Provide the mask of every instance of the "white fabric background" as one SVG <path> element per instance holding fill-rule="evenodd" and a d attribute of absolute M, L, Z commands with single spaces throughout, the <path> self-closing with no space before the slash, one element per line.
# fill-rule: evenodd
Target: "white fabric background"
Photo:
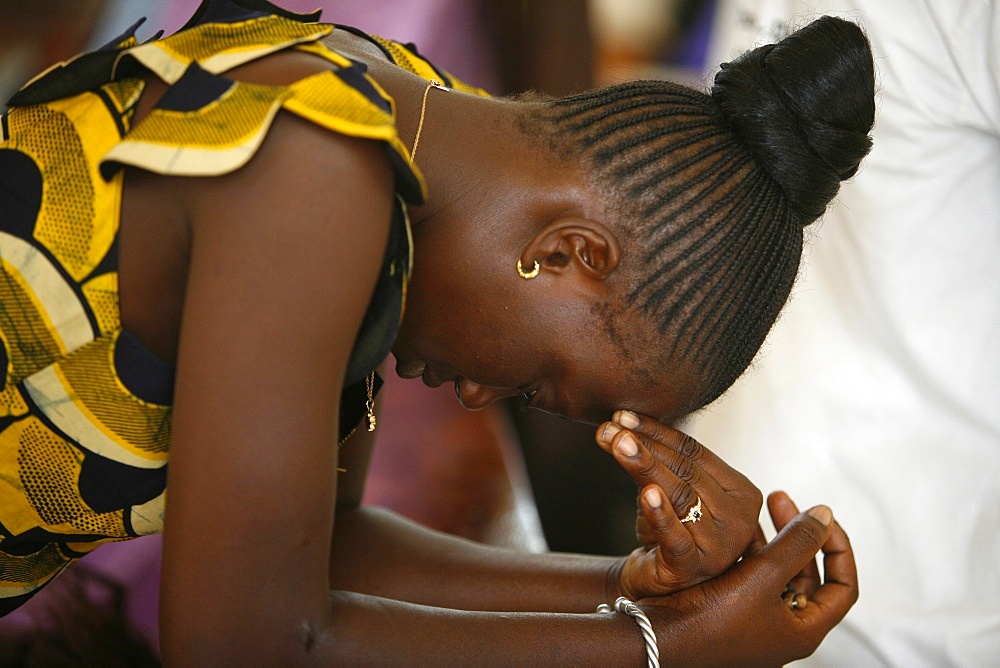
<path fill-rule="evenodd" d="M 970 666 L 1000 665 L 1000 6 L 991 0 L 720 0 L 717 14 L 715 52 L 708 62 L 721 62 L 755 43 L 773 42 L 781 31 L 826 13 L 859 19 L 874 45 L 879 87 L 875 147 L 859 174 L 846 185 L 810 241 L 800 279 L 756 366 L 727 395 L 696 417 L 688 430 L 755 481 L 766 492 L 785 488 L 803 508 L 827 502 L 850 535 L 859 561 L 861 601 L 809 662 L 819 665 Z"/>

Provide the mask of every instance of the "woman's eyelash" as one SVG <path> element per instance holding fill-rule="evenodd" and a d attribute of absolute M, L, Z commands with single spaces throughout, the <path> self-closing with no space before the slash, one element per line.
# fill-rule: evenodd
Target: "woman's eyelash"
<path fill-rule="evenodd" d="M 521 404 L 520 409 L 524 411 L 530 408 L 530 402 L 538 392 L 537 388 L 521 392 Z"/>

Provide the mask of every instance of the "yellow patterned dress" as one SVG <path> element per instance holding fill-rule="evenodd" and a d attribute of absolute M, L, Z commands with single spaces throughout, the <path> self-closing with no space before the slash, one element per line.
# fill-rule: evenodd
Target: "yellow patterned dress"
<path fill-rule="evenodd" d="M 342 399 L 341 424 L 349 431 L 364 414 L 366 376 L 387 355 L 399 325 L 411 257 L 408 225 L 402 201 L 422 202 L 426 188 L 397 133 L 393 102 L 359 63 L 323 46 L 320 40 L 334 29 L 314 15 L 295 15 L 257 0 L 206 0 L 186 27 L 173 36 L 140 44 L 133 38 L 135 27 L 108 47 L 56 66 L 23 88 L 0 119 L 0 358 L 5 374 L 0 400 L 0 616 L 14 609 L 72 562 L 102 543 L 158 532 L 163 522 L 174 368 L 148 351 L 119 321 L 117 248 L 123 165 L 163 174 L 209 177 L 241 168 L 259 147 L 277 113 L 284 109 L 333 132 L 382 141 L 395 167 L 398 195 L 381 275 L 352 355 Z M 289 48 L 332 62 L 333 68 L 286 86 L 255 85 L 226 79 L 226 70 Z M 413 48 L 367 35 L 401 68 L 477 93 L 421 58 Z M 150 116 L 133 125 L 133 110 L 150 72 L 170 86 Z"/>

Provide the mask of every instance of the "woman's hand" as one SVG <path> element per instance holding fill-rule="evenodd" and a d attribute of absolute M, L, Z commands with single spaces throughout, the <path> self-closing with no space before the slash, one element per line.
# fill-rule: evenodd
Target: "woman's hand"
<path fill-rule="evenodd" d="M 596 435 L 598 444 L 615 457 L 621 466 L 633 476 L 639 486 L 637 532 L 642 547 L 636 549 L 622 562 L 617 573 L 617 585 L 622 595 L 633 599 L 668 594 L 704 581 L 724 572 L 738 560 L 759 533 L 758 521 L 763 495 L 748 479 L 692 438 L 649 417 L 618 410 L 611 421 L 599 426 Z"/>
<path fill-rule="evenodd" d="M 785 603 L 794 609 L 804 608 L 823 584 L 816 559 L 810 559 L 806 566 L 793 577 L 787 584 L 782 597 Z M 767 499 L 768 510 L 774 526 L 779 532 L 786 526 L 795 519 L 799 512 L 798 508 L 787 494 L 783 492 L 773 492 Z M 767 543 L 762 531 L 758 532 L 744 556 L 748 558 L 765 547 Z M 810 510 L 809 513 L 820 513 L 825 512 L 820 510 Z"/>
<path fill-rule="evenodd" d="M 658 639 L 661 654 L 673 664 L 722 665 L 780 665 L 810 655 L 834 626 L 841 621 L 858 597 L 857 571 L 849 539 L 824 505 L 797 515 L 794 505 L 782 492 L 769 496 L 768 506 L 779 533 L 775 539 L 750 553 L 738 564 L 719 577 L 668 596 L 643 600 L 642 607 L 652 622 Z M 806 594 L 808 601 L 795 607 L 783 600 L 783 594 L 789 586 L 797 593 Z M 814 555 L 822 545 L 825 580 L 821 580 Z"/>

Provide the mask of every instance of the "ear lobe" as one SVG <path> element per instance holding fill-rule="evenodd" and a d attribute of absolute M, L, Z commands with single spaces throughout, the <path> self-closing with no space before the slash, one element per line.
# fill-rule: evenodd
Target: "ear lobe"
<path fill-rule="evenodd" d="M 620 245 L 614 233 L 604 223 L 584 218 L 562 218 L 549 224 L 535 236 L 521 254 L 522 263 L 530 267 L 535 260 L 540 263 L 542 272 L 558 273 L 577 271 L 595 280 L 604 280 L 616 269 L 620 261 Z"/>

